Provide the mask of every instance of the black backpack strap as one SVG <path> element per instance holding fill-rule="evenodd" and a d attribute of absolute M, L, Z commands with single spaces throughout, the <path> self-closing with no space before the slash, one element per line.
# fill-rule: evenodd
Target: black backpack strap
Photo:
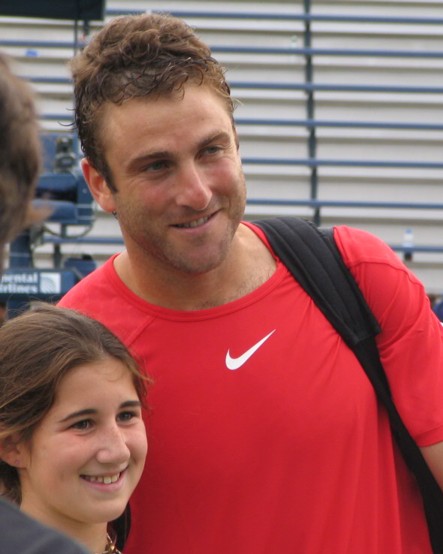
<path fill-rule="evenodd" d="M 385 407 L 388 413 L 393 434 L 408 466 L 415 476 L 423 497 L 433 550 L 438 554 L 443 554 L 443 493 L 426 463 L 419 448 L 408 432 L 401 419 L 393 402 L 385 372 L 381 363 L 375 337 L 380 331 L 380 327 L 352 275 L 344 263 L 334 241 L 332 229 L 319 229 L 309 222 L 300 218 L 283 217 L 254 221 L 265 233 L 274 251 L 334 327 L 355 354 L 371 382 L 379 399 Z"/>
<path fill-rule="evenodd" d="M 297 280 L 339 332 L 350 347 L 359 342 L 378 333 L 380 328 L 354 280 L 348 271 L 327 230 L 320 230 L 310 222 L 302 219 L 286 217 L 260 220 L 254 223 L 263 229 L 271 245 L 281 260 L 293 274 Z"/>

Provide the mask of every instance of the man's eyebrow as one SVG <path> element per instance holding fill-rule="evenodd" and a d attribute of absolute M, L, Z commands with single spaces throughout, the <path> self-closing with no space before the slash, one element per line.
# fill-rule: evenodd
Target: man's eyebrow
<path fill-rule="evenodd" d="M 171 151 L 165 150 L 161 150 L 157 151 L 154 151 L 142 153 L 129 161 L 127 168 L 129 172 L 136 170 L 142 165 L 144 165 L 152 161 L 163 159 L 170 159 L 174 157 L 174 155 Z M 201 139 L 197 145 L 197 149 L 200 149 L 214 141 L 221 140 L 225 141 L 230 139 L 230 134 L 225 131 L 217 131 L 212 133 Z"/>
<path fill-rule="evenodd" d="M 172 153 L 168 151 L 154 151 L 152 152 L 148 152 L 138 155 L 129 161 L 127 168 L 129 172 L 136 170 L 142 165 L 148 164 L 150 162 L 161 159 L 169 159 L 172 157 Z"/>
<path fill-rule="evenodd" d="M 203 139 L 202 140 L 199 144 L 200 148 L 210 143 L 218 140 L 222 140 L 224 141 L 231 138 L 231 135 L 225 131 L 218 131 L 214 133 L 212 133 Z"/>

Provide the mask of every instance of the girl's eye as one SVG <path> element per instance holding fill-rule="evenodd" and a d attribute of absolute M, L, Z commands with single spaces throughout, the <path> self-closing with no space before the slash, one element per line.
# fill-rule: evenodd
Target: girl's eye
<path fill-rule="evenodd" d="M 126 411 L 119 414 L 118 415 L 118 420 L 122 422 L 128 422 L 137 417 L 139 415 L 138 414 L 132 411 Z"/>
<path fill-rule="evenodd" d="M 71 426 L 72 428 L 80 430 L 86 430 L 92 427 L 92 421 L 88 419 L 84 420 L 82 420 L 75 423 Z"/>

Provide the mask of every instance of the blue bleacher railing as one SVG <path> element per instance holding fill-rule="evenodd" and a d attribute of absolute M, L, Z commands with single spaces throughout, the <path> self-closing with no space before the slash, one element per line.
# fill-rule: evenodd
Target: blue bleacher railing
<path fill-rule="evenodd" d="M 304 60 L 305 68 L 304 82 L 275 82 L 232 80 L 230 84 L 234 95 L 240 89 L 284 90 L 291 91 L 300 90 L 306 94 L 306 118 L 284 119 L 253 117 L 237 117 L 236 122 L 237 126 L 302 127 L 307 130 L 306 156 L 297 158 L 259 157 L 244 156 L 243 161 L 245 165 L 284 166 L 304 166 L 310 171 L 311 179 L 310 198 L 301 201 L 289 200 L 281 201 L 270 198 L 250 199 L 248 205 L 272 205 L 304 206 L 313 210 L 313 217 L 320 223 L 322 209 L 326 207 L 366 208 L 441 210 L 442 206 L 437 203 L 406 203 L 342 202 L 332 203 L 318 198 L 320 184 L 317 169 L 321 167 L 396 168 L 426 170 L 443 170 L 442 160 L 413 160 L 329 159 L 317 155 L 317 129 L 324 128 L 404 130 L 438 132 L 443 131 L 443 122 L 389 121 L 328 120 L 315 117 L 316 92 L 328 92 L 382 93 L 394 95 L 415 94 L 439 97 L 443 92 L 443 86 L 383 84 L 363 84 L 315 82 L 313 74 L 312 58 L 321 56 L 363 58 L 372 57 L 377 59 L 388 58 L 402 59 L 443 60 L 443 50 L 371 48 L 318 48 L 311 45 L 312 24 L 332 22 L 355 24 L 399 25 L 424 26 L 442 30 L 443 18 L 425 17 L 402 17 L 335 14 L 311 14 L 311 1 L 304 0 L 304 12 L 279 14 L 270 12 L 189 10 L 166 10 L 174 15 L 190 20 L 199 20 L 276 21 L 299 23 L 297 30 L 303 32 L 304 46 L 279 47 L 232 45 L 212 45 L 213 54 L 233 54 L 259 58 L 264 55 L 273 56 L 298 56 Z M 36 49 L 59 49 L 72 50 L 82 45 L 76 41 L 12 40 L 1 39 L 0 46 L 5 47 Z M 58 84 L 70 86 L 69 78 L 36 76 L 29 79 L 37 84 Z M 44 113 L 45 120 L 66 123 L 72 122 L 72 113 Z M 130 13 L 143 13 L 144 10 L 106 9 L 107 18 Z M 432 246 L 430 251 L 443 251 L 443 247 Z M 55 237 L 47 237 L 49 242 L 58 242 Z M 83 237 L 77 240 L 87 242 L 87 238 Z M 288 74 L 288 81 L 294 76 Z M 415 248 L 419 252 L 418 244 Z"/>

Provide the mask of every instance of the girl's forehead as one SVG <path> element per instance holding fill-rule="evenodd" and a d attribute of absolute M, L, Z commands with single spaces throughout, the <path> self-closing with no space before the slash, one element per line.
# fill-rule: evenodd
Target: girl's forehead
<path fill-rule="evenodd" d="M 54 402 L 51 411 L 58 409 L 64 409 L 68 406 L 81 405 L 101 406 L 109 404 L 111 398 L 115 404 L 120 398 L 139 398 L 136 388 L 133 375 L 129 368 L 121 361 L 111 358 L 102 360 L 78 366 L 67 372 L 60 381 L 55 392 Z"/>

